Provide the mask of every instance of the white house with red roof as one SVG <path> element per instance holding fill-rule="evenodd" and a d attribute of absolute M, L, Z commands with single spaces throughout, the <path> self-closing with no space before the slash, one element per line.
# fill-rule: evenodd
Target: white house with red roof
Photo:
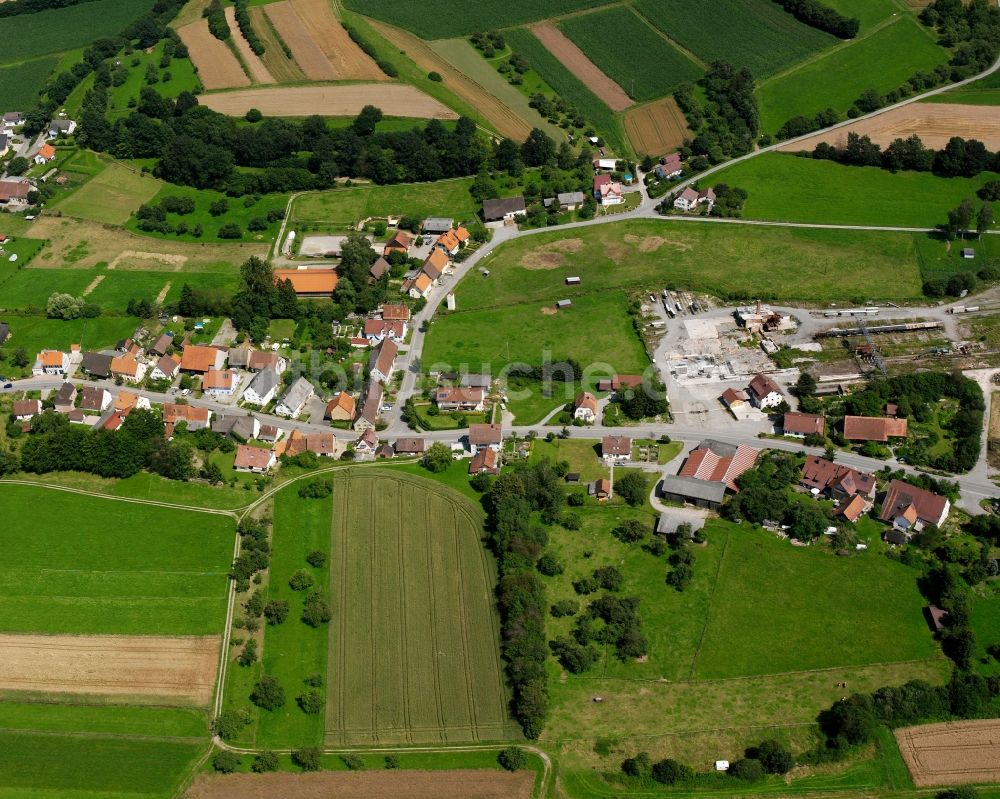
<path fill-rule="evenodd" d="M 594 195 L 596 200 L 602 205 L 614 205 L 624 203 L 623 189 L 621 183 L 612 179 L 610 175 L 602 174 L 594 177 Z"/>

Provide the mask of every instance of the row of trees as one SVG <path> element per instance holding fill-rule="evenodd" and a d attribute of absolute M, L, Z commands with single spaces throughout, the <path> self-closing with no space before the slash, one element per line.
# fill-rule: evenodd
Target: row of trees
<path fill-rule="evenodd" d="M 895 172 L 900 170 L 930 172 L 942 177 L 974 177 L 985 171 L 1000 171 L 1000 152 L 990 152 L 980 140 L 952 137 L 944 148 L 936 151 L 925 147 L 921 139 L 915 134 L 905 139 L 897 138 L 883 151 L 880 145 L 871 141 L 868 136 L 850 132 L 845 147 L 838 147 L 822 142 L 815 147 L 811 155 L 814 159 L 831 160 L 843 164 L 857 166 L 875 166 Z"/>
<path fill-rule="evenodd" d="M 733 762 L 727 771 L 728 775 L 746 782 L 757 782 L 767 774 L 781 775 L 787 773 L 795 764 L 795 758 L 785 745 L 773 739 L 769 739 L 745 750 L 744 757 Z M 692 768 L 673 759 L 664 759 L 653 763 L 647 752 L 641 752 L 636 755 L 625 759 L 621 765 L 622 772 L 633 782 L 643 785 L 658 783 L 668 785 L 682 785 L 694 782 L 697 776 Z"/>
<path fill-rule="evenodd" d="M 40 12 L 46 10 L 62 8 L 85 2 L 90 2 L 94 0 L 11 0 L 0 5 L 0 18 Z"/>
<path fill-rule="evenodd" d="M 850 39 L 855 37 L 859 31 L 860 21 L 856 18 L 848 18 L 834 9 L 817 0 L 774 0 L 786 10 L 803 23 L 819 29 L 842 39 Z"/>
<path fill-rule="evenodd" d="M 957 238 L 966 238 L 972 229 L 975 229 L 978 239 L 996 223 L 991 203 L 982 203 L 977 212 L 972 198 L 965 198 L 956 208 L 949 210 L 944 228 L 945 235 L 949 241 L 953 241 Z"/>
<path fill-rule="evenodd" d="M 691 170 L 699 171 L 709 165 L 753 151 L 759 132 L 759 114 L 755 94 L 755 83 L 753 75 L 748 68 L 737 69 L 725 61 L 714 61 L 705 74 L 698 82 L 707 102 L 702 103 L 693 84 L 685 83 L 678 87 L 674 96 L 695 135 L 691 142 L 686 142 L 681 152 L 683 159 L 695 158 L 688 163 Z"/>

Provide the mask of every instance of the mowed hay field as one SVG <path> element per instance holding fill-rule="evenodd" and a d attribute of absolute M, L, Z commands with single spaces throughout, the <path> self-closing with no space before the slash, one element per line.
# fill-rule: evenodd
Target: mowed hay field
<path fill-rule="evenodd" d="M 482 514 L 462 497 L 425 479 L 368 470 L 335 478 L 330 569 L 332 619 L 329 634 L 326 743 L 332 746 L 463 741 L 503 739 L 515 733 L 507 716 L 507 699 L 499 653 L 499 630 L 493 595 L 495 568 L 482 545 Z"/>
<path fill-rule="evenodd" d="M 294 58 L 308 79 L 314 81 L 336 80 L 338 75 L 322 50 L 306 29 L 298 15 L 290 0 L 265 5 L 265 12 L 286 45 L 291 49 Z"/>
<path fill-rule="evenodd" d="M 902 754 L 912 775 L 914 783 L 917 787 L 974 783 L 990 783 L 1000 781 L 1000 721 L 992 719 L 924 725 L 896 730 L 896 737 Z"/>
<path fill-rule="evenodd" d="M 692 135 L 685 118 L 673 97 L 669 97 L 643 106 L 630 109 L 625 115 L 624 120 L 625 129 L 631 144 L 636 153 L 658 156 L 680 148 L 684 140 Z"/>
<path fill-rule="evenodd" d="M 322 50 L 339 79 L 374 80 L 389 80 L 370 56 L 365 53 L 350 37 L 334 15 L 330 0 L 288 0 L 306 32 Z"/>
<path fill-rule="evenodd" d="M 209 32 L 207 20 L 202 19 L 179 28 L 177 32 L 188 49 L 190 58 L 194 64 L 203 87 L 208 90 L 249 86 L 251 81 L 236 58 L 225 43 L 217 39 Z"/>
<path fill-rule="evenodd" d="M 278 36 L 263 7 L 259 6 L 250 6 L 249 11 L 252 25 L 258 36 L 265 45 L 266 50 L 261 59 L 269 72 L 279 83 L 304 81 L 305 76 L 295 59 L 285 54 Z"/>
<path fill-rule="evenodd" d="M 456 119 L 458 115 L 438 101 L 412 86 L 403 84 L 347 84 L 333 85 L 249 89 L 204 95 L 199 98 L 201 104 L 221 113 L 233 116 L 242 116 L 251 108 L 256 108 L 267 116 L 303 117 L 318 114 L 324 116 L 355 116 L 375 99 L 385 115 L 426 119 Z"/>
<path fill-rule="evenodd" d="M 531 32 L 548 50 L 556 58 L 573 74 L 577 76 L 593 93 L 613 111 L 621 111 L 632 105 L 632 100 L 623 88 L 591 61 L 583 50 L 552 23 L 547 22 L 531 26 Z"/>
<path fill-rule="evenodd" d="M 138 207 L 153 198 L 164 184 L 160 181 L 119 162 L 114 162 L 62 201 L 55 204 L 54 208 L 64 214 L 96 222 L 117 225 L 124 224 Z"/>

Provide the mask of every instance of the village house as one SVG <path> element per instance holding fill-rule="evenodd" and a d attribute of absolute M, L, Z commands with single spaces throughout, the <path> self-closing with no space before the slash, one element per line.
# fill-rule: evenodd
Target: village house
<path fill-rule="evenodd" d="M 396 342 L 403 342 L 407 333 L 407 327 L 406 323 L 402 321 L 378 319 L 367 319 L 364 324 L 363 331 L 364 337 L 371 343 L 380 342 L 384 339 L 388 338 Z"/>
<path fill-rule="evenodd" d="M 900 480 L 893 480 L 889 486 L 882 504 L 880 519 L 908 537 L 919 531 L 926 525 L 942 525 L 948 517 L 951 502 L 945 497 L 924 489 L 913 486 Z"/>
<path fill-rule="evenodd" d="M 38 355 L 32 369 L 33 375 L 66 375 L 69 368 L 69 355 L 63 352 L 52 350 L 42 350 Z"/>
<path fill-rule="evenodd" d="M 391 265 L 385 258 L 380 256 L 372 265 L 369 270 L 370 276 L 369 284 L 380 279 L 391 272 Z"/>
<path fill-rule="evenodd" d="M 769 407 L 776 407 L 786 400 L 783 393 L 775 381 L 765 374 L 758 374 L 749 382 L 748 393 L 753 404 L 762 410 Z"/>
<path fill-rule="evenodd" d="M 355 440 L 353 448 L 357 459 L 362 460 L 370 460 L 374 458 L 375 454 L 379 447 L 379 441 L 377 433 L 373 427 L 369 427 L 364 429 L 359 437 Z"/>
<path fill-rule="evenodd" d="M 594 176 L 593 187 L 593 193 L 598 203 L 606 206 L 624 203 L 623 188 L 621 183 L 612 179 L 610 175 L 604 174 Z"/>
<path fill-rule="evenodd" d="M 173 337 L 168 331 L 159 336 L 149 348 L 149 353 L 154 356 L 161 357 L 165 355 L 172 346 L 173 342 Z"/>
<path fill-rule="evenodd" d="M 597 390 L 601 392 L 612 392 L 616 393 L 623 389 L 635 389 L 641 386 L 643 382 L 643 375 L 620 375 L 616 374 L 612 378 L 599 380 L 597 384 Z"/>
<path fill-rule="evenodd" d="M 288 281 L 299 298 L 328 298 L 334 293 L 339 281 L 339 277 L 335 269 L 323 267 L 319 268 L 300 267 L 288 269 L 277 269 L 273 270 L 275 281 Z"/>
<path fill-rule="evenodd" d="M 356 403 L 354 397 L 345 391 L 342 391 L 337 394 L 327 403 L 324 416 L 331 421 L 345 421 L 349 422 L 354 419 L 356 408 Z"/>
<path fill-rule="evenodd" d="M 468 439 L 470 452 L 475 455 L 484 449 L 492 449 L 499 452 L 502 446 L 503 437 L 501 425 L 489 423 L 478 423 L 469 425 Z"/>
<path fill-rule="evenodd" d="M 334 457 L 336 452 L 336 439 L 332 433 L 312 433 L 304 434 L 296 429 L 291 432 L 286 440 L 275 449 L 278 454 L 293 457 L 306 452 L 311 452 L 320 457 Z"/>
<path fill-rule="evenodd" d="M 36 165 L 42 165 L 50 162 L 56 158 L 56 149 L 50 144 L 44 142 L 32 159 Z"/>
<path fill-rule="evenodd" d="M 426 450 L 426 443 L 423 438 L 415 437 L 403 437 L 396 440 L 393 446 L 394 455 L 405 456 L 410 456 L 423 455 Z"/>
<path fill-rule="evenodd" d="M 27 400 L 16 400 L 13 405 L 13 413 L 17 421 L 27 421 L 31 419 L 42 412 L 42 404 L 40 400 L 36 399 L 31 399 Z"/>
<path fill-rule="evenodd" d="M 434 284 L 433 280 L 427 273 L 422 271 L 412 278 L 404 281 L 401 287 L 402 291 L 412 298 L 416 299 L 423 298 L 427 298 Z"/>
<path fill-rule="evenodd" d="M 437 238 L 433 246 L 441 250 L 447 255 L 453 257 L 465 246 L 470 236 L 469 232 L 465 228 L 461 226 L 455 229 L 450 229 Z"/>
<path fill-rule="evenodd" d="M 729 387 L 721 394 L 721 399 L 725 406 L 734 413 L 743 412 L 749 407 L 750 399 L 747 393 L 742 390 Z"/>
<path fill-rule="evenodd" d="M 185 404 L 180 404 L 165 402 L 163 406 L 163 419 L 167 433 L 167 438 L 172 437 L 175 426 L 181 422 L 185 423 L 189 431 L 193 431 L 208 428 L 212 417 L 212 410 L 205 408 L 197 407 Z"/>
<path fill-rule="evenodd" d="M 582 207 L 584 203 L 585 199 L 583 192 L 579 191 L 567 192 L 558 193 L 556 199 L 561 211 L 573 211 Z"/>
<path fill-rule="evenodd" d="M 211 370 L 221 370 L 225 363 L 225 353 L 221 350 L 214 347 L 188 344 L 183 350 L 180 366 L 180 370 L 192 374 L 202 375 Z"/>
<path fill-rule="evenodd" d="M 409 256 L 409 251 L 411 244 L 411 239 L 409 233 L 399 228 L 386 243 L 383 249 L 383 256 L 387 256 L 395 251 L 405 256 Z"/>
<path fill-rule="evenodd" d="M 470 460 L 468 474 L 474 475 L 483 473 L 493 475 L 499 473 L 499 456 L 496 450 L 489 448 L 485 448 L 479 450 Z"/>
<path fill-rule="evenodd" d="M 398 352 L 398 346 L 391 339 L 383 339 L 370 355 L 368 365 L 371 379 L 385 384 L 389 382 L 395 368 L 395 359 Z"/>
<path fill-rule="evenodd" d="M 103 388 L 94 386 L 84 386 L 80 393 L 81 397 L 80 399 L 79 408 L 84 411 L 104 412 L 111 405 L 112 399 L 110 392 Z"/>
<path fill-rule="evenodd" d="M 440 411 L 449 411 L 482 412 L 484 408 L 486 393 L 483 388 L 465 388 L 461 387 L 453 388 L 442 387 L 435 391 L 434 400 Z"/>
<path fill-rule="evenodd" d="M 272 401 L 276 395 L 280 382 L 278 374 L 274 369 L 268 368 L 257 373 L 242 394 L 241 401 L 247 404 L 263 407 Z"/>
<path fill-rule="evenodd" d="M 26 180 L 22 179 L 6 179 L 0 181 L 0 207 L 15 209 L 23 208 L 28 204 L 27 199 L 29 194 L 33 189 L 32 185 Z"/>
<path fill-rule="evenodd" d="M 451 218 L 441 218 L 433 217 L 425 220 L 421 227 L 421 233 L 431 235 L 441 235 L 454 227 L 454 220 Z"/>
<path fill-rule="evenodd" d="M 600 502 L 606 501 L 612 498 L 612 484 L 609 478 L 599 478 L 588 485 L 588 495 L 593 497 Z"/>
<path fill-rule="evenodd" d="M 376 425 L 382 405 L 384 390 L 381 384 L 372 379 L 367 385 L 362 398 L 361 409 L 353 424 L 353 429 L 359 432 L 369 429 L 374 429 Z"/>
<path fill-rule="evenodd" d="M 632 445 L 632 441 L 630 437 L 626 436 L 616 436 L 612 435 L 602 437 L 601 451 L 603 460 L 609 463 L 620 463 L 625 462 L 631 459 Z"/>
<path fill-rule="evenodd" d="M 885 442 L 892 438 L 906 438 L 908 429 L 908 422 L 907 418 L 845 416 L 843 425 L 844 437 L 850 441 L 865 441 Z"/>
<path fill-rule="evenodd" d="M 53 406 L 56 411 L 60 413 L 68 413 L 74 409 L 77 395 L 77 388 L 71 383 L 65 381 L 53 397 Z"/>
<path fill-rule="evenodd" d="M 874 503 L 877 489 L 876 479 L 873 475 L 852 469 L 817 456 L 808 456 L 803 466 L 800 485 L 815 496 L 824 495 L 838 503 L 834 515 L 843 517 L 853 524 L 860 516 L 869 511 Z"/>
<path fill-rule="evenodd" d="M 311 383 L 304 377 L 299 376 L 288 388 L 278 401 L 274 411 L 277 415 L 294 419 L 300 415 L 306 403 L 314 395 L 314 389 Z"/>
<path fill-rule="evenodd" d="M 690 453 L 676 476 L 664 476 L 659 488 L 661 497 L 668 500 L 682 502 L 714 510 L 721 506 L 727 492 L 738 493 L 737 479 L 757 463 L 761 451 L 743 444 L 736 446 L 709 439 L 703 441 Z"/>
<path fill-rule="evenodd" d="M 140 361 L 132 354 L 127 352 L 123 355 L 113 358 L 110 366 L 111 376 L 115 379 L 120 379 L 125 382 L 133 384 L 139 383 L 144 378 L 146 370 L 146 364 Z"/>
<path fill-rule="evenodd" d="M 250 361 L 251 354 L 254 350 L 247 344 L 242 344 L 235 347 L 230 347 L 227 353 L 227 360 L 229 368 L 238 369 L 248 369 Z"/>
<path fill-rule="evenodd" d="M 574 407 L 573 414 L 575 419 L 588 423 L 593 423 L 597 420 L 598 406 L 597 401 L 594 395 L 588 392 L 583 392 L 578 395 L 574 401 Z"/>
<path fill-rule="evenodd" d="M 261 427 L 260 421 L 253 415 L 232 414 L 224 415 L 215 414 L 211 426 L 213 431 L 222 435 L 228 435 L 240 442 L 245 442 L 255 439 L 260 435 Z"/>
<path fill-rule="evenodd" d="M 784 414 L 782 428 L 784 435 L 799 438 L 804 438 L 811 435 L 825 436 L 825 416 L 798 412 L 788 412 Z"/>
<path fill-rule="evenodd" d="M 654 171 L 657 178 L 663 180 L 670 180 L 681 176 L 683 171 L 682 162 L 680 155 L 676 153 L 672 153 L 660 159 L 660 163 L 656 166 Z"/>
<path fill-rule="evenodd" d="M 411 317 L 411 313 L 408 306 L 400 304 L 384 304 L 378 308 L 378 312 L 382 319 L 386 321 L 398 321 L 408 323 Z"/>
<path fill-rule="evenodd" d="M 700 191 L 688 186 L 674 199 L 673 204 L 674 208 L 683 211 L 690 211 L 695 209 L 700 205 L 707 205 L 710 211 L 713 206 L 716 198 L 714 191 L 710 188 Z"/>
<path fill-rule="evenodd" d="M 286 359 L 275 351 L 252 351 L 248 357 L 247 367 L 250 371 L 259 372 L 269 369 L 273 370 L 276 374 L 280 375 L 287 369 L 288 363 Z"/>
<path fill-rule="evenodd" d="M 109 377 L 113 356 L 99 353 L 93 353 L 89 352 L 83 354 L 81 365 L 82 370 L 89 375 L 96 378 L 105 379 Z"/>
<path fill-rule="evenodd" d="M 488 223 L 495 222 L 512 223 L 519 217 L 525 217 L 527 212 L 523 196 L 518 196 L 502 199 L 488 199 L 483 202 L 483 211 L 484 221 Z"/>
<path fill-rule="evenodd" d="M 234 393 L 238 384 L 235 372 L 229 369 L 223 370 L 213 370 L 208 371 L 202 379 L 202 388 L 205 393 L 215 396 L 232 396 Z"/>
<path fill-rule="evenodd" d="M 0 128 L 5 134 L 9 135 L 14 133 L 16 128 L 20 126 L 24 123 L 24 116 L 22 112 L 14 111 L 5 112 L 0 120 Z"/>
<path fill-rule="evenodd" d="M 150 379 L 155 381 L 166 380 L 173 380 L 178 373 L 181 361 L 181 357 L 175 354 L 173 355 L 164 355 L 159 358 L 150 373 Z"/>
<path fill-rule="evenodd" d="M 73 135 L 77 127 L 77 123 L 73 120 L 69 119 L 57 119 L 50 122 L 48 130 L 48 138 L 56 138 L 62 135 L 69 136 Z"/>
<path fill-rule="evenodd" d="M 276 464 L 276 457 L 274 451 L 244 444 L 237 445 L 237 451 L 234 463 L 234 469 L 239 472 L 266 473 Z"/>

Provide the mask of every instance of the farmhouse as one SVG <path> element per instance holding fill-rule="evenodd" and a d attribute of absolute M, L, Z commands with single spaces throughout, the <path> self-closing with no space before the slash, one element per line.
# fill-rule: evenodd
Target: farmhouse
<path fill-rule="evenodd" d="M 192 345 L 188 344 L 183 350 L 180 366 L 180 370 L 188 373 L 202 375 L 211 370 L 221 370 L 225 362 L 225 354 L 222 350 L 209 346 Z"/>
<path fill-rule="evenodd" d="M 323 298 L 330 297 L 336 289 L 339 279 L 335 270 L 331 268 L 311 268 L 301 267 L 297 269 L 274 269 L 274 278 L 276 282 L 284 280 L 290 283 L 297 296 L 304 298 Z"/>
<path fill-rule="evenodd" d="M 363 396 L 361 409 L 353 425 L 353 429 L 360 432 L 369 429 L 374 429 L 381 409 L 384 392 L 382 385 L 373 379 L 367 385 Z"/>
<path fill-rule="evenodd" d="M 882 505 L 881 520 L 892 525 L 895 529 L 909 536 L 930 524 L 940 526 L 947 518 L 950 508 L 950 501 L 945 497 L 898 480 L 893 480 L 890 484 Z"/>
<path fill-rule="evenodd" d="M 426 450 L 426 443 L 423 438 L 413 437 L 404 437 L 396 440 L 393 446 L 394 453 L 397 455 L 422 455 Z"/>
<path fill-rule="evenodd" d="M 388 383 L 395 368 L 395 359 L 398 352 L 398 346 L 391 340 L 386 338 L 379 343 L 370 356 L 368 365 L 371 379 L 383 383 Z"/>
<path fill-rule="evenodd" d="M 704 440 L 692 451 L 676 476 L 666 476 L 660 484 L 661 496 L 669 500 L 683 502 L 710 509 L 716 509 L 722 504 L 727 491 L 738 492 L 737 479 L 756 464 L 760 451 L 745 445 L 734 446 L 713 440 Z"/>
<path fill-rule="evenodd" d="M 108 408 L 112 402 L 112 396 L 106 389 L 93 386 L 84 386 L 80 392 L 81 396 L 79 406 L 80 410 L 102 412 Z"/>
<path fill-rule="evenodd" d="M 526 208 L 523 196 L 518 196 L 501 199 L 486 199 L 483 204 L 483 215 L 486 222 L 498 222 L 511 223 L 518 217 L 526 217 Z"/>
<path fill-rule="evenodd" d="M 56 411 L 60 413 L 68 413 L 73 409 L 77 394 L 77 388 L 71 383 L 65 381 L 53 398 L 53 406 Z"/>
<path fill-rule="evenodd" d="M 469 474 L 472 475 L 484 473 L 493 475 L 497 474 L 499 470 L 498 463 L 498 455 L 497 451 L 489 448 L 479 450 L 470 461 L 469 470 Z"/>
<path fill-rule="evenodd" d="M 252 415 L 241 415 L 232 414 L 228 415 L 216 415 L 212 424 L 212 430 L 221 435 L 228 435 L 239 441 L 243 442 L 255 439 L 260 434 L 261 426 L 259 420 Z"/>
<path fill-rule="evenodd" d="M 845 438 L 851 441 L 868 441 L 885 442 L 890 438 L 905 438 L 907 434 L 908 420 L 904 418 L 845 416 L 843 425 Z"/>
<path fill-rule="evenodd" d="M 356 403 L 354 397 L 345 391 L 341 391 L 328 402 L 325 411 L 325 418 L 335 421 L 352 421 L 355 415 Z"/>
<path fill-rule="evenodd" d="M 30 400 L 16 400 L 13 405 L 13 414 L 18 421 L 26 421 L 41 413 L 42 409 L 42 405 L 41 400 L 34 399 Z"/>
<path fill-rule="evenodd" d="M 469 232 L 465 228 L 460 226 L 456 229 L 452 229 L 444 233 L 435 241 L 434 246 L 450 256 L 455 256 L 466 244 L 470 236 Z"/>
<path fill-rule="evenodd" d="M 54 160 L 56 156 L 56 151 L 54 147 L 48 143 L 44 143 L 35 155 L 33 159 L 35 164 L 42 165 Z"/>
<path fill-rule="evenodd" d="M 112 356 L 98 353 L 83 353 L 81 367 L 84 372 L 91 376 L 104 379 L 110 377 L 110 371 Z"/>
<path fill-rule="evenodd" d="M 601 445 L 602 457 L 606 462 L 624 462 L 630 460 L 632 448 L 632 442 L 630 437 L 624 436 L 603 436 Z"/>
<path fill-rule="evenodd" d="M 441 218 L 433 217 L 425 220 L 422 225 L 421 229 L 424 234 L 437 235 L 443 234 L 454 227 L 454 220 L 451 218 Z"/>
<path fill-rule="evenodd" d="M 279 375 L 283 373 L 287 367 L 287 360 L 276 352 L 270 351 L 252 351 L 249 355 L 247 367 L 250 371 L 258 372 L 270 369 Z"/>
<path fill-rule="evenodd" d="M 411 315 L 410 309 L 406 305 L 398 304 L 384 304 L 377 310 L 384 321 L 396 321 L 409 322 Z"/>
<path fill-rule="evenodd" d="M 234 469 L 241 472 L 266 473 L 275 465 L 276 459 L 274 451 L 243 444 L 237 446 L 237 452 L 234 463 Z"/>
<path fill-rule="evenodd" d="M 69 355 L 60 351 L 50 350 L 42 350 L 38 355 L 32 369 L 33 375 L 65 375 L 69 368 Z"/>
<path fill-rule="evenodd" d="M 27 205 L 27 199 L 29 194 L 32 190 L 32 186 L 27 180 L 15 179 L 10 179 L 6 180 L 0 180 L 0 206 L 5 207 L 22 207 Z"/>
<path fill-rule="evenodd" d="M 825 432 L 825 416 L 798 412 L 789 412 L 784 415 L 782 427 L 784 435 L 801 438 L 811 435 L 823 436 Z"/>
<path fill-rule="evenodd" d="M 655 169 L 655 174 L 658 179 L 673 179 L 680 176 L 683 171 L 682 163 L 680 155 L 676 153 L 672 153 L 662 158 Z"/>
<path fill-rule="evenodd" d="M 212 415 L 212 411 L 206 408 L 196 407 L 184 404 L 177 404 L 166 402 L 163 406 L 163 420 L 168 432 L 167 438 L 172 436 L 173 430 L 177 423 L 185 422 L 188 430 L 194 431 L 209 427 Z"/>
<path fill-rule="evenodd" d="M 238 383 L 235 373 L 229 369 L 224 370 L 211 370 L 205 374 L 202 380 L 202 388 L 204 392 L 216 396 L 232 396 Z"/>
<path fill-rule="evenodd" d="M 588 392 L 583 392 L 574 400 L 574 419 L 578 419 L 588 423 L 592 423 L 596 421 L 598 408 L 597 401 L 594 395 Z"/>
<path fill-rule="evenodd" d="M 722 402 L 733 412 L 742 411 L 748 407 L 750 399 L 745 391 L 730 387 L 724 391 L 721 397 Z"/>
<path fill-rule="evenodd" d="M 486 393 L 483 388 L 440 388 L 436 390 L 434 400 L 440 410 L 445 411 L 460 411 L 479 412 L 483 411 Z"/>
<path fill-rule="evenodd" d="M 388 338 L 396 342 L 402 342 L 405 338 L 407 331 L 407 326 L 405 322 L 392 320 L 378 319 L 367 319 L 364 324 L 363 333 L 364 337 L 370 342 L 380 342 L 384 339 Z"/>
<path fill-rule="evenodd" d="M 300 414 L 308 400 L 314 395 L 313 385 L 305 377 L 298 377 L 290 386 L 278 401 L 274 411 L 278 415 L 291 418 L 297 418 Z"/>
<path fill-rule="evenodd" d="M 469 448 L 473 455 L 477 454 L 483 449 L 492 449 L 499 452 L 502 445 L 502 427 L 498 424 L 488 424 L 481 423 L 470 425 L 468 434 Z"/>
<path fill-rule="evenodd" d="M 271 368 L 265 368 L 256 374 L 241 396 L 242 401 L 248 404 L 259 406 L 267 405 L 275 397 L 280 380 L 277 371 Z"/>
<path fill-rule="evenodd" d="M 753 404 L 762 409 L 769 407 L 775 407 L 781 404 L 785 398 L 779 386 L 768 375 L 758 374 L 750 381 L 748 393 Z"/>
<path fill-rule="evenodd" d="M 120 379 L 126 382 L 135 384 L 141 381 L 145 375 L 146 365 L 130 353 L 126 353 L 112 359 L 110 369 L 112 377 L 116 379 Z"/>
<path fill-rule="evenodd" d="M 593 186 L 593 192 L 596 200 L 603 205 L 613 205 L 620 204 L 624 202 L 622 183 L 613 180 L 609 175 L 605 174 L 595 176 Z"/>
<path fill-rule="evenodd" d="M 386 243 L 383 249 L 383 255 L 387 256 L 395 251 L 405 256 L 408 256 L 411 243 L 410 235 L 402 229 L 398 229 Z"/>
<path fill-rule="evenodd" d="M 566 192 L 558 193 L 556 198 L 561 211 L 571 211 L 576 210 L 582 207 L 585 199 L 582 191 L 574 191 L 572 192 Z"/>
<path fill-rule="evenodd" d="M 369 271 L 371 278 L 370 282 L 375 281 L 390 273 L 392 267 L 384 257 L 379 257 L 370 268 Z"/>

